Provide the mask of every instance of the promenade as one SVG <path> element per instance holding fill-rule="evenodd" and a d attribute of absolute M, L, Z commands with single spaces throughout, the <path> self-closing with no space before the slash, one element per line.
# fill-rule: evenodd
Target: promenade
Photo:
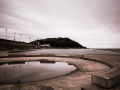
<path fill-rule="evenodd" d="M 41 81 L 31 82 L 21 83 L 17 84 L 9 83 L 6 84 L 0 83 L 0 90 L 81 90 L 82 87 L 86 89 L 87 90 L 120 90 L 120 84 L 118 84 L 108 89 L 105 88 L 97 85 L 91 84 L 91 75 L 96 74 L 106 74 L 113 70 L 115 68 L 119 69 L 120 67 L 120 55 L 88 55 L 84 55 L 84 58 L 64 58 L 68 55 L 56 55 L 56 57 L 45 57 L 37 56 L 29 53 L 29 57 L 7 57 L 8 55 L 7 51 L 0 51 L 0 57 L 4 57 L 5 58 L 0 58 L 0 63 L 4 62 L 17 61 L 26 61 L 33 60 L 46 59 L 50 61 L 57 61 L 66 62 L 72 64 L 74 64 L 78 69 L 76 71 L 66 75 L 54 78 Z M 114 67 L 112 67 L 102 62 L 106 62 L 113 66 Z M 31 54 L 32 56 L 31 58 L 30 56 Z M 64 56 L 64 57 L 60 57 L 60 56 Z M 33 57 L 34 56 L 36 57 Z M 85 59 L 86 58 L 88 59 Z M 101 62 L 103 63 L 100 63 Z"/>

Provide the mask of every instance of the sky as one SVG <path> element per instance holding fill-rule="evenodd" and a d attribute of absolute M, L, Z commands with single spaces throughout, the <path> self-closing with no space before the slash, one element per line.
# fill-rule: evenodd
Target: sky
<path fill-rule="evenodd" d="M 6 39 L 6 35 L 8 40 L 14 40 L 14 36 L 16 41 L 23 41 L 27 42 L 32 41 L 38 39 L 52 38 L 63 37 L 67 37 L 71 39 L 76 41 L 82 45 L 89 48 L 120 48 L 120 0 L 0 0 L 0 38 L 2 38 Z"/>

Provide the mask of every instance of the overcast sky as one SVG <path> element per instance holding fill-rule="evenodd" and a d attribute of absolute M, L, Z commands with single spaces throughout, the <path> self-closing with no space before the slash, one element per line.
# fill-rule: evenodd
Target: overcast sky
<path fill-rule="evenodd" d="M 0 0 L 0 38 L 6 38 L 6 27 L 7 29 L 7 39 L 9 39 L 13 40 L 14 38 L 14 32 L 16 33 L 15 38 L 18 42 L 19 40 L 23 41 L 29 41 L 29 35 L 30 37 L 30 41 L 37 39 L 51 38 L 56 37 L 67 37 L 80 43 L 80 44 L 89 48 L 120 48 L 120 0 Z M 22 34 L 21 39 L 20 38 L 20 34 Z"/>

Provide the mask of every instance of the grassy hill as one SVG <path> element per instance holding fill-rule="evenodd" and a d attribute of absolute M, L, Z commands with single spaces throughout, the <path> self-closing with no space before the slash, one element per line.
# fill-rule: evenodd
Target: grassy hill
<path fill-rule="evenodd" d="M 37 42 L 38 43 L 39 41 L 40 45 L 46 44 L 49 44 L 51 46 L 49 47 L 60 48 L 87 48 L 83 46 L 77 42 L 68 38 L 64 38 L 58 37 L 60 38 L 50 38 L 42 39 L 30 42 L 31 43 L 37 44 L 35 43 Z"/>
<path fill-rule="evenodd" d="M 0 39 L 0 51 L 9 50 L 13 50 L 17 49 L 20 50 L 31 49 L 42 48 L 39 46 L 35 47 L 37 46 L 35 45 L 23 42 L 11 41 L 13 40 Z"/>

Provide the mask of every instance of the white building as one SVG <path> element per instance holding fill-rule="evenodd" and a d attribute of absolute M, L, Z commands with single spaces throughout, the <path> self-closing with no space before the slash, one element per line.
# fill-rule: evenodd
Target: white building
<path fill-rule="evenodd" d="M 42 44 L 44 45 L 39 45 L 45 47 L 50 47 L 50 44 Z"/>

